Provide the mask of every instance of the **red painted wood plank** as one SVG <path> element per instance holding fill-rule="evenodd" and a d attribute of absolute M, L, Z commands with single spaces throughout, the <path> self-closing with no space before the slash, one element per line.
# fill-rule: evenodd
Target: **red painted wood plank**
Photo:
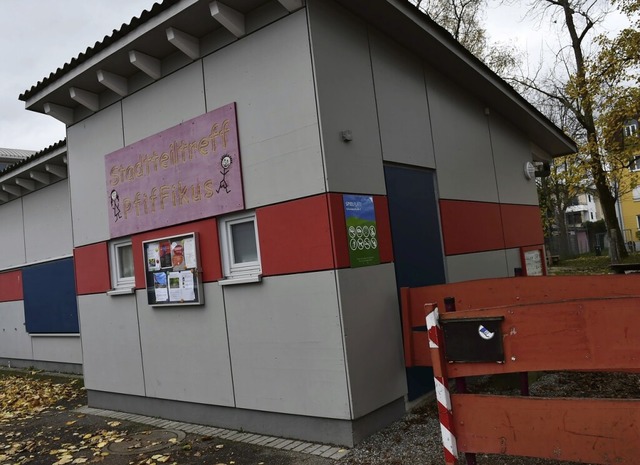
<path fill-rule="evenodd" d="M 550 302 L 574 299 L 595 298 L 614 296 L 637 295 L 640 291 L 640 274 L 622 275 L 564 276 L 527 277 L 519 278 L 498 278 L 475 280 L 449 284 L 420 287 L 411 289 L 412 299 L 419 305 L 429 302 L 436 302 L 440 307 L 444 307 L 444 297 L 455 297 L 457 310 L 473 309 L 527 303 Z"/>
<path fill-rule="evenodd" d="M 557 399 L 454 394 L 452 398 L 453 412 L 459 449 L 468 452 L 516 455 L 598 464 L 637 464 L 640 450 L 640 401 L 633 400 L 575 399 Z"/>
<path fill-rule="evenodd" d="M 74 250 L 74 260 L 76 283 L 76 291 L 78 295 L 83 295 L 107 292 L 112 288 L 111 283 L 109 254 L 108 249 L 108 243 L 102 242 L 76 248 Z"/>
<path fill-rule="evenodd" d="M 610 371 L 640 369 L 640 296 L 615 298 L 583 300 L 566 302 L 505 307 L 482 310 L 471 310 L 440 315 L 441 321 L 500 316 L 504 317 L 501 327 L 502 331 L 505 362 L 501 364 L 493 363 L 451 363 L 448 367 L 450 377 L 467 376 L 481 374 L 557 370 Z M 455 344 L 456 341 L 447 340 L 446 344 Z"/>
<path fill-rule="evenodd" d="M 436 302 L 440 309 L 444 309 L 444 298 L 455 297 L 457 311 L 472 309 L 531 303 L 555 302 L 583 298 L 600 298 L 608 296 L 628 296 L 640 293 L 640 274 L 623 275 L 573 276 L 557 276 L 483 279 L 449 284 L 410 288 L 409 295 L 408 326 L 422 326 L 424 322 L 424 304 Z M 426 333 L 411 332 L 413 350 L 412 363 L 416 366 L 431 366 Z"/>
<path fill-rule="evenodd" d="M 22 273 L 19 269 L 15 271 L 12 271 L 0 273 L 0 302 L 19 301 L 24 299 L 23 294 Z"/>

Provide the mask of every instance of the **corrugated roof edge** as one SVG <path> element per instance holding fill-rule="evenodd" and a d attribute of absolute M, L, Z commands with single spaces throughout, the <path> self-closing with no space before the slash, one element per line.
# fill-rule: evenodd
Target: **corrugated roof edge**
<path fill-rule="evenodd" d="M 22 160 L 7 166 L 4 170 L 0 171 L 0 176 L 4 175 L 30 162 L 46 155 L 50 153 L 55 150 L 59 149 L 66 146 L 66 139 L 65 139 L 53 144 L 46 148 L 42 150 L 37 152 L 30 156 Z"/>
<path fill-rule="evenodd" d="M 101 42 L 96 42 L 92 47 L 88 47 L 85 51 L 80 53 L 77 57 L 66 63 L 62 67 L 51 73 L 29 89 L 25 91 L 18 97 L 20 101 L 25 101 L 33 95 L 51 83 L 89 59 L 99 52 L 112 44 L 130 32 L 180 1 L 181 0 L 165 0 L 159 3 L 155 3 L 150 10 L 143 10 L 139 17 L 134 16 L 128 24 L 123 23 L 118 30 L 114 29 L 111 35 L 105 36 Z"/>

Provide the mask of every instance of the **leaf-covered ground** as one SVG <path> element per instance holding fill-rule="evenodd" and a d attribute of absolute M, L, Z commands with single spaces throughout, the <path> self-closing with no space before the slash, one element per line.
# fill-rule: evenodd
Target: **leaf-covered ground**
<path fill-rule="evenodd" d="M 50 377 L 38 373 L 6 372 L 0 370 L 0 465 L 67 465 L 82 464 L 123 465 L 330 465 L 336 462 L 324 458 L 191 434 L 187 434 L 182 441 L 170 438 L 161 443 L 152 439 L 154 427 L 125 421 L 116 421 L 96 416 L 82 414 L 74 410 L 81 405 L 86 405 L 86 396 L 79 379 Z M 112 453 L 109 449 L 115 446 L 125 450 L 124 454 Z M 158 447 L 163 449 L 145 450 L 145 446 Z"/>
<path fill-rule="evenodd" d="M 29 418 L 48 409 L 53 408 L 63 400 L 70 401 L 80 396 L 79 381 L 75 379 L 65 382 L 58 382 L 50 379 L 10 375 L 0 378 L 0 424 L 5 424 L 10 422 Z M 58 409 L 65 409 L 63 405 L 58 405 Z"/>

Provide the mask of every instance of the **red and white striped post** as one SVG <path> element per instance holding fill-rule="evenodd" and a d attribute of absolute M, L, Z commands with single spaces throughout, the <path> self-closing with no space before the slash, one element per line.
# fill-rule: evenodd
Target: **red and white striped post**
<path fill-rule="evenodd" d="M 429 342 L 434 374 L 435 387 L 441 430 L 446 465 L 458 465 L 458 453 L 453 420 L 452 407 L 450 393 L 448 386 L 449 382 L 446 369 L 446 364 L 442 342 L 444 341 L 442 330 L 439 324 L 439 316 L 437 304 L 425 304 L 426 320 Z"/>

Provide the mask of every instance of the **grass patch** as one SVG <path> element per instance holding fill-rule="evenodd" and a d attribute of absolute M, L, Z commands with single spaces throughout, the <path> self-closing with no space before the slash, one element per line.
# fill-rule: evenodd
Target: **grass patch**
<path fill-rule="evenodd" d="M 595 254 L 586 254 L 575 258 L 561 260 L 558 265 L 553 267 L 553 274 L 558 275 L 572 275 L 581 274 L 586 275 L 609 274 L 613 273 L 609 267 L 611 263 L 610 257 L 607 255 L 596 256 Z M 640 262 L 640 253 L 632 253 L 621 262 L 624 263 L 636 263 Z"/>

